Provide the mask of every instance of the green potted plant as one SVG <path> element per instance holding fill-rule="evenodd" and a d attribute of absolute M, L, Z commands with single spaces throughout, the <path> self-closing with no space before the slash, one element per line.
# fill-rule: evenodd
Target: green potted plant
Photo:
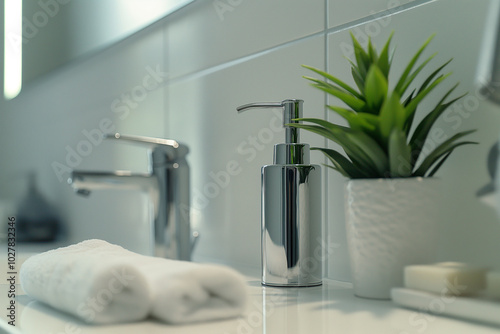
<path fill-rule="evenodd" d="M 311 148 L 323 152 L 331 163 L 330 167 L 349 178 L 345 188 L 346 226 L 355 294 L 362 297 L 389 299 L 391 288 L 402 284 L 404 266 L 409 264 L 433 262 L 436 245 L 436 226 L 440 209 L 437 201 L 439 197 L 439 182 L 433 176 L 457 147 L 474 142 L 461 140 L 473 131 L 460 132 L 435 145 L 433 150 L 426 149 L 425 145 L 436 121 L 450 105 L 465 95 L 450 98 L 458 83 L 445 92 L 436 105 L 418 122 L 414 122 L 417 110 L 423 100 L 450 75 L 440 73 L 450 60 L 439 66 L 416 84 L 417 79 L 436 54 L 431 55 L 417 66 L 417 62 L 431 40 L 433 35 L 420 47 L 391 87 L 388 82 L 392 61 L 392 53 L 390 49 L 391 35 L 379 54 L 369 39 L 365 50 L 351 33 L 355 59 L 351 61 L 351 72 L 355 87 L 326 72 L 308 66 L 304 66 L 324 78 L 305 77 L 315 87 L 341 100 L 346 106 L 326 105 L 329 109 L 346 120 L 348 127 L 315 118 L 302 118 L 303 122 L 290 125 L 316 133 L 339 145 L 343 152 L 327 148 Z"/>

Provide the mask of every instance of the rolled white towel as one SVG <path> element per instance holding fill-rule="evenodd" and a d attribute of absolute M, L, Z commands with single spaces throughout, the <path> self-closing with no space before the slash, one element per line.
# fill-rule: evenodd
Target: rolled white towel
<path fill-rule="evenodd" d="M 20 279 L 22 288 L 28 295 L 57 309 L 74 315 L 89 323 L 103 324 L 138 321 L 148 316 L 151 303 L 148 284 L 142 272 L 137 269 L 134 261 L 127 256 L 127 251 L 122 248 L 100 240 L 89 240 L 70 246 L 56 249 L 32 256 L 23 263 L 20 272 Z"/>
<path fill-rule="evenodd" d="M 200 264 L 183 261 L 177 261 L 160 258 L 143 257 L 138 269 L 145 274 L 152 293 L 152 304 L 151 315 L 167 323 L 180 324 L 230 318 L 241 315 L 244 311 L 246 306 L 247 292 L 245 280 L 239 273 L 225 266 L 209 264 Z"/>
<path fill-rule="evenodd" d="M 247 292 L 244 278 L 234 270 L 223 266 L 171 260 L 140 255 L 100 240 L 88 240 L 78 244 L 40 254 L 28 259 L 21 269 L 21 283 L 27 294 L 58 309 L 67 311 L 89 322 L 98 323 L 109 323 L 140 320 L 148 314 L 163 321 L 176 324 L 230 318 L 242 314 L 245 308 Z M 111 279 L 116 284 L 120 282 L 129 284 L 119 291 L 115 286 L 110 286 Z M 109 297 L 109 301 L 106 305 L 96 304 L 102 300 L 107 301 Z"/>

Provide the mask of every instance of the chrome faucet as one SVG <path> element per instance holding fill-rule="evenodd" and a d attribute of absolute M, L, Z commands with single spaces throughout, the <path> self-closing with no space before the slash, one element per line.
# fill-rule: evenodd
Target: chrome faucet
<path fill-rule="evenodd" d="M 480 94 L 488 99 L 492 102 L 500 105 L 500 0 L 490 0 L 487 16 L 485 22 L 482 41 L 476 73 L 475 83 L 478 88 Z"/>
<path fill-rule="evenodd" d="M 148 173 L 141 174 L 124 171 L 105 172 L 87 171 L 73 171 L 68 181 L 78 195 L 89 196 L 92 190 L 111 189 L 136 189 L 147 193 L 153 205 L 154 229 L 154 255 L 171 259 L 184 260 L 191 260 L 191 255 L 198 236 L 197 232 L 191 233 L 189 214 L 190 204 L 189 166 L 185 158 L 188 152 L 188 147 L 173 140 L 138 136 L 122 135 L 118 133 L 105 135 L 106 139 L 114 140 L 143 145 L 149 148 L 148 153 L 149 162 L 148 167 Z"/>

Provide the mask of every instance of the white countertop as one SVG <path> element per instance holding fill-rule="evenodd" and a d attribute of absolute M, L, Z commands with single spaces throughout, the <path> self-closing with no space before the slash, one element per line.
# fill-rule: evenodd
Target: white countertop
<path fill-rule="evenodd" d="M 500 333 L 500 328 L 477 324 L 456 319 L 436 316 L 396 307 L 391 301 L 382 301 L 363 299 L 354 296 L 351 285 L 347 283 L 325 280 L 323 286 L 307 288 L 279 288 L 263 287 L 257 279 L 249 278 L 248 282 L 250 299 L 246 315 L 236 319 L 182 326 L 172 326 L 151 320 L 136 323 L 107 326 L 92 326 L 84 324 L 73 317 L 62 313 L 32 299 L 22 293 L 20 286 L 16 286 L 17 292 L 16 327 L 8 326 L 6 314 L 8 285 L 0 284 L 1 313 L 0 318 L 0 332 L 19 334 L 90 334 L 115 333 L 125 334 L 146 333 L 150 334 L 163 333 L 179 334 L 184 333 L 225 334 L 275 334 L 284 333 L 288 334 L 303 333 L 309 334 L 332 333 L 384 333 L 404 334 L 423 333 L 429 334 L 436 333 L 473 334 Z"/>

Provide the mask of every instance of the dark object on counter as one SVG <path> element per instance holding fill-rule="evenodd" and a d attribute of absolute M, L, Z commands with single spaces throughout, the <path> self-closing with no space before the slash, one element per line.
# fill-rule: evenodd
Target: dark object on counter
<path fill-rule="evenodd" d="M 35 174 L 29 174 L 29 180 L 28 191 L 25 197 L 19 204 L 16 216 L 16 238 L 18 242 L 48 242 L 56 240 L 59 236 L 61 232 L 61 227 L 58 216 L 53 208 L 38 190 L 36 186 Z"/>
<path fill-rule="evenodd" d="M 484 186 L 476 192 L 476 196 L 480 197 L 491 194 L 491 193 L 495 192 L 495 184 L 498 158 L 499 154 L 499 142 L 496 142 L 491 148 L 488 154 L 487 161 L 487 165 L 488 171 L 490 178 L 490 183 Z"/>

